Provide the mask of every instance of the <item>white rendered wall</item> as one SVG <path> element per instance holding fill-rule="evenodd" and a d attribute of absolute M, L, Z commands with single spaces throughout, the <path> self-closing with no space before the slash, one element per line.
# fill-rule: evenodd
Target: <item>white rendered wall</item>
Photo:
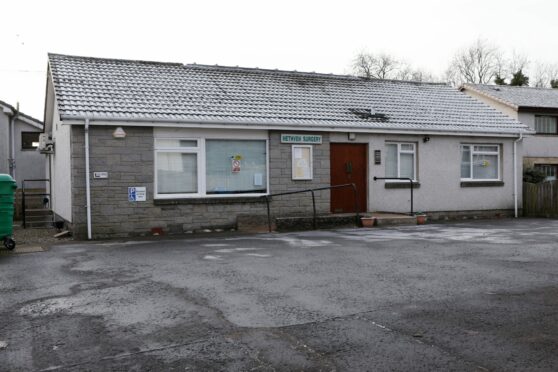
<path fill-rule="evenodd" d="M 367 143 L 369 148 L 368 165 L 368 211 L 409 212 L 410 208 L 410 189 L 385 189 L 385 181 L 373 181 L 374 176 L 381 177 L 385 176 L 386 141 L 414 142 L 417 146 L 417 177 L 421 187 L 414 191 L 414 211 L 464 211 L 506 209 L 514 209 L 513 180 L 513 138 L 494 138 L 443 136 L 430 136 L 430 141 L 423 143 L 423 136 L 411 135 L 377 135 L 357 134 L 356 143 Z M 460 147 L 462 143 L 501 144 L 500 168 L 503 186 L 468 187 L 461 187 L 460 170 L 461 156 Z M 346 134 L 331 134 L 331 142 L 338 142 L 349 143 Z M 374 165 L 374 150 L 381 150 L 381 165 Z M 518 171 L 518 186 L 519 202 L 521 206 L 521 171 Z M 521 145 L 518 145 L 519 153 L 521 155 Z"/>

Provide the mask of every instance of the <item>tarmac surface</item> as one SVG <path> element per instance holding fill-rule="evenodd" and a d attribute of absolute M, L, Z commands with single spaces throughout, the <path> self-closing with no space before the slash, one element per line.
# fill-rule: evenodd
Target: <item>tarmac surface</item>
<path fill-rule="evenodd" d="M 370 229 L 348 229 L 278 234 L 242 235 L 238 234 L 202 235 L 178 239 L 96 242 L 77 242 L 51 247 L 48 252 L 0 256 L 0 371 L 226 370 L 285 371 L 289 370 L 396 371 L 499 371 L 558 371 L 558 220 L 521 219 Z"/>

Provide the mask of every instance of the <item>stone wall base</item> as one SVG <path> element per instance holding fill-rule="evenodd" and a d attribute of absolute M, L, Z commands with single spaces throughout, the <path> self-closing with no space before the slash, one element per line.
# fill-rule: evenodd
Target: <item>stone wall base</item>
<path fill-rule="evenodd" d="M 446 221 L 467 220 L 486 219 L 509 218 L 514 217 L 514 210 L 504 209 L 506 210 L 480 210 L 458 211 L 440 211 L 426 212 L 429 221 Z"/>

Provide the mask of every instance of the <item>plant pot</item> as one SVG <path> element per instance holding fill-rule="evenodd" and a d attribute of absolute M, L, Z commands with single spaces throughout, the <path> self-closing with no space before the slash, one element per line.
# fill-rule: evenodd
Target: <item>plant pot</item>
<path fill-rule="evenodd" d="M 376 218 L 374 217 L 361 217 L 361 221 L 362 227 L 374 227 L 376 224 Z"/>
<path fill-rule="evenodd" d="M 417 221 L 417 225 L 424 225 L 427 221 L 427 216 L 425 215 L 417 215 L 416 217 Z"/>

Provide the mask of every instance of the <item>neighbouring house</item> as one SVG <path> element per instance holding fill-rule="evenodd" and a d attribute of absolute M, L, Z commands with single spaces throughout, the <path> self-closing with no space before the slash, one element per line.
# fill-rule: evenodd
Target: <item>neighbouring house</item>
<path fill-rule="evenodd" d="M 466 84 L 461 87 L 462 91 L 490 105 L 510 117 L 515 119 L 528 126 L 536 133 L 524 139 L 523 152 L 523 168 L 535 167 L 546 173 L 548 180 L 556 180 L 558 173 L 558 89 L 526 87 Z"/>
<path fill-rule="evenodd" d="M 0 109 L 2 110 L 0 114 L 0 173 L 10 174 L 17 182 L 19 189 L 22 185 L 22 181 L 28 179 L 44 179 L 46 175 L 45 170 L 46 159 L 44 155 L 39 153 L 37 149 L 39 142 L 39 136 L 43 129 L 43 122 L 21 112 L 16 108 L 0 100 Z"/>
<path fill-rule="evenodd" d="M 409 212 L 409 181 L 395 179 L 374 181 L 374 177 L 409 178 L 415 180 L 414 209 L 427 212 L 433 217 L 513 214 L 521 194 L 521 178 L 514 160 L 521 148 L 520 137 L 530 132 L 528 127 L 450 86 L 441 84 L 366 79 L 350 76 L 231 67 L 108 59 L 49 54 L 45 120 L 45 132 L 54 140 L 54 153 L 49 156 L 53 189 L 53 210 L 77 235 L 95 238 L 142 235 L 154 232 L 178 233 L 207 228 L 231 228 L 244 216 L 253 216 L 265 221 L 266 207 L 262 195 L 349 183 L 355 183 L 360 195 L 357 208 L 361 211 Z M 350 189 L 316 191 L 316 206 L 320 214 L 354 212 L 355 204 Z M 312 213 L 310 195 L 296 194 L 271 198 L 272 216 L 285 216 Z"/>

